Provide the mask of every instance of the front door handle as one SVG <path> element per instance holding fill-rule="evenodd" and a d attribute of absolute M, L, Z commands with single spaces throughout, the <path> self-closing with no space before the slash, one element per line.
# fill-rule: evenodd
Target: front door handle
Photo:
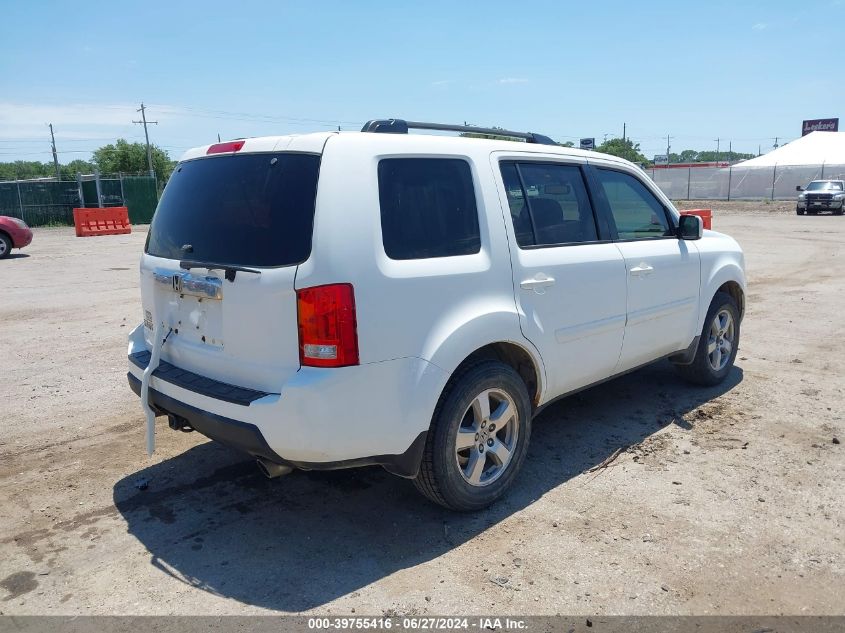
<path fill-rule="evenodd" d="M 520 283 L 520 288 L 527 290 L 533 290 L 538 294 L 545 294 L 545 288 L 555 284 L 555 279 L 546 275 L 543 273 L 538 273 L 534 278 L 525 280 Z"/>
<path fill-rule="evenodd" d="M 630 271 L 631 275 L 636 276 L 642 276 L 649 275 L 654 270 L 653 267 L 643 262 L 641 262 L 638 266 L 631 268 Z"/>

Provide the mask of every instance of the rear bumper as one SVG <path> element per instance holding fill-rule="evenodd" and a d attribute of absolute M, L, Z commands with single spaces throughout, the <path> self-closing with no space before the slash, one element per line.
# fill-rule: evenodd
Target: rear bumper
<path fill-rule="evenodd" d="M 267 444 L 263 436 L 255 425 L 242 422 L 211 413 L 186 404 L 151 388 L 149 401 L 154 411 L 160 415 L 175 416 L 185 421 L 195 430 L 212 439 L 244 451 L 256 457 L 260 457 L 279 462 L 283 461 Z M 141 380 L 129 372 L 127 375 L 130 387 L 139 397 L 141 393 Z"/>
<path fill-rule="evenodd" d="M 403 477 L 414 477 L 417 473 L 425 444 L 427 432 L 422 431 L 403 454 L 370 456 L 331 462 L 306 462 L 287 459 L 280 456 L 271 448 L 257 426 L 211 413 L 186 404 L 152 389 L 150 389 L 150 403 L 156 413 L 170 417 L 176 416 L 179 428 L 187 423 L 190 427 L 211 439 L 246 453 L 254 457 L 260 457 L 269 461 L 305 470 L 327 470 L 376 465 L 382 466 L 390 472 Z M 139 397 L 141 390 L 141 381 L 130 372 L 127 375 L 130 387 Z"/>
<path fill-rule="evenodd" d="M 411 477 L 416 474 L 434 408 L 449 375 L 432 364 L 417 358 L 403 358 L 357 366 L 331 369 L 303 367 L 281 386 L 278 393 L 256 392 L 252 395 L 230 392 L 226 401 L 221 395 L 229 385 L 223 385 L 223 390 L 194 374 L 186 378 L 178 368 L 159 367 L 150 379 L 150 401 L 157 413 L 177 416 L 202 434 L 255 456 L 303 469 L 333 469 L 377 464 L 396 474 Z M 143 329 L 142 324 L 130 334 L 129 355 L 129 384 L 138 395 L 144 371 L 136 355 L 144 352 Z M 166 346 L 161 354 L 166 358 Z"/>

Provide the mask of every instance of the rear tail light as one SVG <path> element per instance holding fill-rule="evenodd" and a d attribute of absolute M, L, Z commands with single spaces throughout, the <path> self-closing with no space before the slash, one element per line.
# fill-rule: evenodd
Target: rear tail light
<path fill-rule="evenodd" d="M 237 152 L 244 146 L 245 142 L 243 139 L 238 141 L 230 141 L 211 145 L 207 151 L 207 155 L 219 153 Z"/>
<path fill-rule="evenodd" d="M 353 288 L 351 284 L 333 284 L 302 289 L 297 291 L 298 320 L 300 359 L 302 366 L 327 367 L 339 367 L 359 364 L 356 313 Z"/>

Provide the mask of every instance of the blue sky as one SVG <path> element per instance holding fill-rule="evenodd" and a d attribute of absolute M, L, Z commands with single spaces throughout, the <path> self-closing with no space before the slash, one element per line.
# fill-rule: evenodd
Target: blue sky
<path fill-rule="evenodd" d="M 802 118 L 845 117 L 845 4 L 844 0 L 740 2 L 707 1 L 589 2 L 439 2 L 218 2 L 46 2 L 5 0 L 0 15 L 0 160 L 50 160 L 47 123 L 54 123 L 61 162 L 89 157 L 91 150 L 118 137 L 143 141 L 143 129 L 131 123 L 142 100 L 149 106 L 151 140 L 177 158 L 184 149 L 222 138 L 358 127 L 367 119 L 389 117 L 507 127 L 542 132 L 558 140 L 621 135 L 623 122 L 646 155 L 665 152 L 666 134 L 672 134 L 671 149 L 715 149 L 717 136 L 723 149 L 750 152 L 799 136 Z"/>

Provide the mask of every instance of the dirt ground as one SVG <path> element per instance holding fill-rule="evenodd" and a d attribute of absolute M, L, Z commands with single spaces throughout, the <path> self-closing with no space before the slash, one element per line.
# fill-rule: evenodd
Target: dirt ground
<path fill-rule="evenodd" d="M 38 229 L 32 246 L 0 264 L 0 398 L 3 432 L 0 436 L 0 614 L 233 614 L 301 612 L 336 614 L 843 614 L 845 511 L 844 506 L 845 372 L 845 217 L 796 217 L 791 203 L 696 203 L 681 208 L 713 207 L 715 228 L 735 235 L 746 251 L 750 293 L 736 369 L 718 389 L 690 388 L 663 362 L 557 403 L 536 419 L 529 458 L 512 494 L 486 511 L 465 516 L 444 511 L 423 500 L 410 483 L 375 468 L 327 473 L 298 473 L 268 482 L 248 459 L 199 436 L 171 431 L 159 417 L 157 454 L 146 458 L 140 404 L 126 383 L 125 334 L 141 319 L 136 268 L 145 236 L 143 228 L 128 236 L 76 239 L 69 229 Z M 620 451 L 607 468 L 592 469 Z"/>

